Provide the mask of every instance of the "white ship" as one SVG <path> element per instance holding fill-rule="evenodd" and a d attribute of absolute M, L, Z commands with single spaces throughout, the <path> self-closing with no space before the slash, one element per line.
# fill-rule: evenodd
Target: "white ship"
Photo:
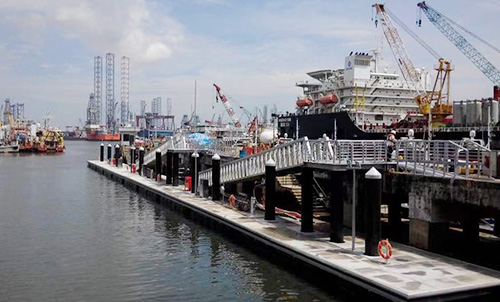
<path fill-rule="evenodd" d="M 409 114 L 418 115 L 419 108 L 414 99 L 415 94 L 410 89 L 400 74 L 387 72 L 387 68 L 380 70 L 380 52 L 375 50 L 370 53 L 351 53 L 345 59 L 345 65 L 343 69 L 314 71 L 307 74 L 315 80 L 295 83 L 303 89 L 303 95 L 297 99 L 297 115 L 308 115 L 346 111 L 357 126 L 363 129 L 370 129 L 387 126 L 394 124 L 405 118 Z M 419 75 L 426 90 L 430 91 L 432 87 L 429 73 L 423 68 L 419 70 Z"/>

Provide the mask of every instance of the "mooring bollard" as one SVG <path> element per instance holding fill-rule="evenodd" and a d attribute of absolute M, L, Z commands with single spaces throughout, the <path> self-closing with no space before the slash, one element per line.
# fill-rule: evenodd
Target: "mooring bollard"
<path fill-rule="evenodd" d="M 166 183 L 167 185 L 172 184 L 172 157 L 173 153 L 172 152 L 168 150 L 166 156 L 167 167 L 166 178 Z"/>
<path fill-rule="evenodd" d="M 142 167 L 144 163 L 144 155 L 145 151 L 143 147 L 141 146 L 139 149 L 139 167 L 138 171 L 141 176 L 143 175 L 143 167 Z"/>
<path fill-rule="evenodd" d="M 313 225 L 313 171 L 311 168 L 307 168 L 303 167 L 302 170 L 302 195 L 301 193 L 302 199 L 301 228 L 301 232 L 314 232 Z"/>
<path fill-rule="evenodd" d="M 274 160 L 270 158 L 266 163 L 265 170 L 265 215 L 264 220 L 275 220 L 275 201 L 276 179 L 276 164 Z"/>
<path fill-rule="evenodd" d="M 197 191 L 198 182 L 197 171 L 197 167 L 198 163 L 197 163 L 199 156 L 199 154 L 195 151 L 191 156 L 191 180 L 192 182 L 191 187 L 191 191 L 192 193 L 196 193 Z"/>
<path fill-rule="evenodd" d="M 345 171 L 330 171 L 329 175 L 330 189 L 330 242 L 343 243 L 344 241 L 344 229 L 343 225 L 344 219 L 344 187 Z"/>
<path fill-rule="evenodd" d="M 117 168 L 119 166 L 118 161 L 118 160 L 120 156 L 120 146 L 117 144 L 115 147 L 115 163 Z"/>
<path fill-rule="evenodd" d="M 220 201 L 221 199 L 221 193 L 219 189 L 221 185 L 220 180 L 220 157 L 217 153 L 212 156 L 212 200 L 215 201 Z"/>
<path fill-rule="evenodd" d="M 161 151 L 158 149 L 155 154 L 156 159 L 155 160 L 155 178 L 159 181 L 161 181 L 161 170 L 162 162 L 161 155 Z"/>
<path fill-rule="evenodd" d="M 380 223 L 381 216 L 380 211 L 382 194 L 381 196 L 382 176 L 374 166 L 365 175 L 365 186 L 364 190 L 365 204 L 366 229 L 365 242 L 365 255 L 374 256 L 378 255 L 378 246 L 381 236 L 381 221 Z"/>
<path fill-rule="evenodd" d="M 111 164 L 111 160 L 112 154 L 111 155 L 112 151 L 112 147 L 111 144 L 108 144 L 107 149 L 107 163 L 110 164 Z"/>
<path fill-rule="evenodd" d="M 179 182 L 179 153 L 173 153 L 172 156 L 172 185 L 174 186 L 178 186 Z"/>
<path fill-rule="evenodd" d="M 104 160 L 104 145 L 102 142 L 100 145 L 100 154 L 99 159 L 102 163 Z"/>

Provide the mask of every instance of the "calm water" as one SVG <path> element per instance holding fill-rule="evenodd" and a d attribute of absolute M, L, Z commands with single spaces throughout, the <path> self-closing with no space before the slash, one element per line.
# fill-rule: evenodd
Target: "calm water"
<path fill-rule="evenodd" d="M 67 152 L 61 155 L 36 155 L 32 154 L 0 155 L 0 301 L 234 301 L 291 301 L 315 301 L 340 300 L 251 252 L 238 246 L 224 237 L 148 200 L 87 168 L 85 160 L 98 158 L 98 143 L 76 141 L 67 143 Z"/>

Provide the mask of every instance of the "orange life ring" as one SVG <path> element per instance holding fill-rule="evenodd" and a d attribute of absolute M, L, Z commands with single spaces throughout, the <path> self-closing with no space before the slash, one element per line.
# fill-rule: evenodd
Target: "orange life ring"
<path fill-rule="evenodd" d="M 229 199 L 229 203 L 231 207 L 234 207 L 235 206 L 235 202 L 236 200 L 234 195 L 230 195 Z"/>
<path fill-rule="evenodd" d="M 388 240 L 389 239 L 383 239 L 385 240 L 381 240 L 378 245 L 378 251 L 380 256 L 386 260 L 387 260 L 392 257 L 392 246 Z M 387 252 L 384 252 L 384 247 L 386 248 Z"/>

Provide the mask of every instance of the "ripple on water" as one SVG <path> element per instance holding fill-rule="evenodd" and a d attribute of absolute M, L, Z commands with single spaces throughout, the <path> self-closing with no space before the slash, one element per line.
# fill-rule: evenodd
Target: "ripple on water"
<path fill-rule="evenodd" d="M 86 167 L 86 158 L 97 158 L 99 143 L 85 142 L 67 142 L 67 153 L 57 156 L 22 155 L 16 156 L 0 156 L 0 167 L 10 173 L 0 173 L 0 301 L 236 301 L 289 300 L 320 301 L 332 301 L 333 297 L 213 232 L 175 213 L 153 203 Z"/>

